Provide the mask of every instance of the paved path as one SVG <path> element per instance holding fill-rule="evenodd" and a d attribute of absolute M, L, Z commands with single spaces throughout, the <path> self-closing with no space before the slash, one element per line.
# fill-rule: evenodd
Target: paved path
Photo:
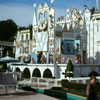
<path fill-rule="evenodd" d="M 6 95 L 4 94 L 4 90 L 0 89 L 0 100 L 58 100 L 58 99 L 50 97 L 51 96 L 47 96 L 43 94 L 33 92 L 25 91 L 19 90 L 21 91 L 15 91 L 17 92 L 10 90 L 9 92 L 8 90 L 8 95 Z"/>

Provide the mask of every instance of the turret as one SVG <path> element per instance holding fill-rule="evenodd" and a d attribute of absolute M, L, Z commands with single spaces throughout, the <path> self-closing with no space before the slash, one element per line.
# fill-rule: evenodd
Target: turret
<path fill-rule="evenodd" d="M 36 8 L 36 4 L 34 4 L 34 9 L 33 22 L 33 28 L 36 28 L 37 26 L 37 19 Z"/>

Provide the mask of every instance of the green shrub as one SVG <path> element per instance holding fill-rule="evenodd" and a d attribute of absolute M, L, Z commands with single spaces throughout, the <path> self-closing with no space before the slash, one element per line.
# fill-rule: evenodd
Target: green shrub
<path fill-rule="evenodd" d="M 73 77 L 73 73 L 67 73 L 65 74 L 66 76 L 64 77 Z"/>
<path fill-rule="evenodd" d="M 74 89 L 79 91 L 83 91 L 81 90 L 85 91 L 86 89 L 86 84 L 74 83 L 68 82 L 68 80 L 63 80 L 61 81 L 62 87 L 70 89 Z"/>
<path fill-rule="evenodd" d="M 74 68 L 74 67 L 70 59 L 69 58 L 66 68 L 65 73 L 65 77 L 73 77 L 73 73 L 70 72 L 73 72 Z"/>
<path fill-rule="evenodd" d="M 57 98 L 66 100 L 67 98 L 66 94 L 64 92 L 53 90 L 45 90 L 44 93 L 45 94 L 49 96 L 56 97 Z"/>

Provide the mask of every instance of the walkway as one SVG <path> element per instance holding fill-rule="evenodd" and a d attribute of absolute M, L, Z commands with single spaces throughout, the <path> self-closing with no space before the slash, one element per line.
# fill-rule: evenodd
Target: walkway
<path fill-rule="evenodd" d="M 8 93 L 10 94 L 6 95 L 3 93 L 5 93 L 4 89 L 0 89 L 0 100 L 58 100 L 60 99 L 53 98 L 49 96 L 44 95 L 39 93 L 32 92 L 19 90 L 15 92 L 14 90 L 9 90 Z"/>

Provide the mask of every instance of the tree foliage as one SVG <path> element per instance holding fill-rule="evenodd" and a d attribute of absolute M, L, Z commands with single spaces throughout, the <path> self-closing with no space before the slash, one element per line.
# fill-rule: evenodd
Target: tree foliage
<path fill-rule="evenodd" d="M 67 65 L 67 70 L 65 71 L 73 71 L 74 67 L 70 59 L 69 58 Z"/>
<path fill-rule="evenodd" d="M 16 36 L 17 30 L 17 26 L 15 22 L 13 20 L 10 19 L 6 20 L 0 21 L 0 40 L 5 41 L 13 41 L 14 39 L 15 34 Z"/>
<path fill-rule="evenodd" d="M 90 10 L 92 15 L 93 13 L 94 15 L 95 9 L 95 7 L 92 7 Z"/>
<path fill-rule="evenodd" d="M 69 58 L 66 68 L 65 73 L 65 77 L 72 77 L 73 75 L 73 73 L 71 73 L 74 69 L 74 67 L 70 59 Z"/>

